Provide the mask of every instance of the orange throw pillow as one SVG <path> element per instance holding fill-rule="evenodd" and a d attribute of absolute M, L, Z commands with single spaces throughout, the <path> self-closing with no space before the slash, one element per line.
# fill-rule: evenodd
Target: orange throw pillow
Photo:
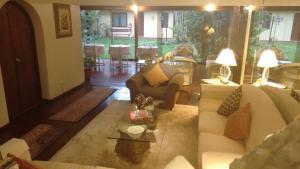
<path fill-rule="evenodd" d="M 164 83 L 168 81 L 169 80 L 168 78 L 158 64 L 154 65 L 156 66 L 153 66 L 150 70 L 143 74 L 144 77 L 150 85 L 156 87 L 154 86 L 159 86 L 159 85 Z"/>
<path fill-rule="evenodd" d="M 28 161 L 17 157 L 11 154 L 8 154 L 8 157 L 10 157 L 18 164 L 19 168 L 20 169 L 42 169 L 32 164 Z"/>
<path fill-rule="evenodd" d="M 242 140 L 247 139 L 250 133 L 251 121 L 251 104 L 249 103 L 237 111 L 231 114 L 228 118 L 225 128 L 224 135 L 230 138 L 237 140 Z"/>

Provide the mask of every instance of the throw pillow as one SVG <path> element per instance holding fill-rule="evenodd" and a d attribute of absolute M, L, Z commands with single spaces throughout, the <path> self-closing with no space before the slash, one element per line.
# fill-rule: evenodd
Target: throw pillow
<path fill-rule="evenodd" d="M 224 134 L 226 136 L 233 139 L 238 140 L 242 140 L 247 139 L 250 133 L 251 119 L 251 104 L 249 103 L 243 107 L 229 116 L 225 127 Z"/>
<path fill-rule="evenodd" d="M 148 71 L 143 74 L 144 77 L 150 85 L 156 87 L 154 86 L 159 86 L 161 84 L 165 83 L 169 80 L 168 78 L 158 64 L 157 64 Z"/>
<path fill-rule="evenodd" d="M 296 101 L 300 102 L 300 97 L 299 93 L 297 93 L 293 88 L 291 91 L 291 95 Z"/>
<path fill-rule="evenodd" d="M 234 90 L 233 93 L 226 97 L 220 106 L 217 111 L 217 113 L 221 115 L 228 116 L 234 112 L 238 110 L 240 104 L 240 100 L 242 96 L 242 88 L 240 85 L 240 87 Z"/>
<path fill-rule="evenodd" d="M 11 154 L 8 154 L 8 157 L 10 157 L 18 164 L 19 168 L 20 169 L 42 169 L 32 164 L 28 161 L 17 157 Z"/>

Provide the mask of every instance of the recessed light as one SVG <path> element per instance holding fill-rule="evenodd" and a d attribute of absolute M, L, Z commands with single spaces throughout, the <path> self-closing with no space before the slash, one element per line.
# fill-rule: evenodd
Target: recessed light
<path fill-rule="evenodd" d="M 255 8 L 255 6 L 251 5 L 249 5 L 244 8 L 244 9 L 249 11 L 253 11 Z"/>
<path fill-rule="evenodd" d="M 131 6 L 131 10 L 136 14 L 138 13 L 138 6 L 135 4 Z"/>
<path fill-rule="evenodd" d="M 216 10 L 216 6 L 213 4 L 209 4 L 207 5 L 203 8 L 207 11 L 212 12 Z"/>

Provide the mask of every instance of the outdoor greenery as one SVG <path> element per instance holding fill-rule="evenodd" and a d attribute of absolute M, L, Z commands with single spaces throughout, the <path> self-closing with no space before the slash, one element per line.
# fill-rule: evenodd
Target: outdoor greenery
<path fill-rule="evenodd" d="M 197 61 L 201 62 L 205 61 L 208 55 L 217 55 L 221 49 L 227 47 L 228 35 L 228 30 L 231 18 L 231 11 L 221 11 L 212 13 L 203 11 L 195 11 L 191 10 L 189 11 L 173 11 L 175 17 L 173 31 L 173 39 L 168 39 L 166 40 L 160 37 L 154 38 L 149 38 L 139 37 L 139 46 L 159 46 L 161 56 L 162 56 L 171 51 L 180 43 L 190 43 L 194 45 L 198 51 Z M 135 51 L 134 50 L 134 38 L 126 37 L 115 37 L 112 39 L 110 35 L 111 27 L 110 23 L 106 23 L 104 12 L 97 10 L 87 10 L 89 11 L 81 10 L 82 28 L 82 38 L 85 43 L 97 43 L 105 45 L 105 53 L 104 57 L 109 58 L 108 51 L 109 45 L 114 44 L 128 44 L 131 48 L 131 58 L 134 58 Z M 253 13 L 252 24 L 247 61 L 251 64 L 256 50 L 266 47 L 275 47 L 280 49 L 283 51 L 290 61 L 296 61 L 295 57 L 297 54 L 297 42 L 290 41 L 288 42 L 279 42 L 273 39 L 266 41 L 259 41 L 259 35 L 265 30 L 263 25 L 269 21 L 271 17 L 271 13 L 267 11 L 257 11 Z"/>
<path fill-rule="evenodd" d="M 179 44 L 185 42 L 193 43 L 198 51 L 199 55 L 196 59 L 199 61 L 205 61 L 206 57 L 210 54 L 217 54 L 222 48 L 226 47 L 227 43 L 227 33 L 229 21 L 230 17 L 228 12 L 217 12 L 211 13 L 200 11 L 194 11 L 174 11 L 174 13 L 178 12 L 183 21 L 176 23 L 173 28 L 174 34 L 174 39 L 168 39 L 167 41 L 160 37 L 154 38 L 147 38 L 139 37 L 139 45 L 159 46 L 161 56 L 165 55 L 165 53 L 172 51 Z M 105 53 L 104 57 L 109 58 L 108 51 L 109 45 L 114 44 L 126 44 L 131 46 L 131 58 L 134 58 L 134 39 L 129 37 L 125 38 L 114 37 L 114 39 L 111 39 L 110 34 L 110 30 L 111 26 L 107 23 L 103 23 L 101 18 L 103 14 L 100 10 L 91 10 L 87 11 L 83 10 L 81 11 L 82 25 L 82 38 L 85 43 L 99 43 L 105 45 Z M 212 28 L 213 32 L 209 34 L 205 28 L 207 27 Z"/>
<path fill-rule="evenodd" d="M 264 30 L 263 26 L 272 16 L 271 12 L 265 11 L 257 11 L 253 13 L 252 25 L 251 29 L 250 40 L 249 44 L 247 61 L 252 64 L 255 53 L 256 52 L 263 48 L 270 47 L 274 47 L 279 49 L 287 56 L 288 60 L 293 62 L 297 61 L 297 58 L 295 58 L 297 55 L 297 42 L 293 41 L 285 41 L 287 42 L 280 41 L 276 41 L 276 40 L 271 38 L 267 41 L 260 41 L 259 36 Z"/>
<path fill-rule="evenodd" d="M 186 28 L 187 40 L 193 44 L 194 44 L 199 53 L 198 60 L 205 61 L 208 55 L 215 55 L 219 53 L 221 49 L 226 47 L 227 45 L 228 30 L 230 22 L 231 16 L 230 12 L 226 11 L 215 12 L 213 13 L 202 11 L 184 11 L 184 21 L 182 29 L 185 30 Z"/>

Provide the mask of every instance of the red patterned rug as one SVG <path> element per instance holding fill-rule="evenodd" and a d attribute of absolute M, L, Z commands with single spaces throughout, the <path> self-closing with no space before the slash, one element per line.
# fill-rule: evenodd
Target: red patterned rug
<path fill-rule="evenodd" d="M 116 89 L 110 88 L 94 88 L 94 89 L 85 95 L 74 102 L 67 106 L 63 109 L 50 117 L 49 119 L 54 120 L 70 122 L 76 122 L 80 120 L 81 119 L 93 109 L 107 98 L 116 91 Z"/>
<path fill-rule="evenodd" d="M 26 141 L 30 148 L 30 152 L 32 159 L 36 158 L 38 155 L 50 145 L 61 135 L 67 130 L 67 127 L 58 126 L 54 126 L 49 124 L 39 124 L 31 130 L 21 137 Z"/>

